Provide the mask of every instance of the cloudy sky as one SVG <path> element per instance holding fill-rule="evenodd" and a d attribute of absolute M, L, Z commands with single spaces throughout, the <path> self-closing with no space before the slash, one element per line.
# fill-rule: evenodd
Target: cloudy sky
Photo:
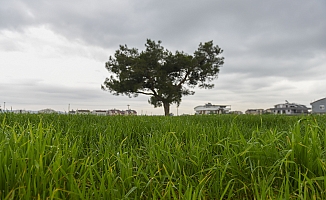
<path fill-rule="evenodd" d="M 127 109 L 128 104 L 140 114 L 163 114 L 163 108 L 155 108 L 147 102 L 148 96 L 140 96 L 136 98 L 129 98 L 125 96 L 116 96 L 101 90 L 101 85 L 109 75 L 104 66 L 109 57 L 122 43 L 143 50 L 146 39 L 161 40 L 163 46 L 171 51 L 180 50 L 192 55 L 200 43 L 212 40 L 224 50 L 225 63 L 219 74 L 219 78 L 214 81 L 215 89 L 207 90 L 196 89 L 196 95 L 184 97 L 178 110 L 178 114 L 187 113 L 193 115 L 195 106 L 207 103 L 232 105 L 232 110 L 244 111 L 250 108 L 269 108 L 286 100 L 310 106 L 311 101 L 326 97 L 326 0 L 320 0 L 246 0 L 163 0 L 69 0 L 0 0 L 0 108 L 35 110 L 49 108 L 66 112 L 70 103 L 70 109 Z M 176 114 L 177 108 L 173 104 L 170 111 Z"/>

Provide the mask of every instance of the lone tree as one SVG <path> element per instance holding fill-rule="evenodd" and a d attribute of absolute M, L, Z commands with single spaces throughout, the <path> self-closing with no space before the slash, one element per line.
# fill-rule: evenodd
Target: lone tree
<path fill-rule="evenodd" d="M 224 58 L 219 56 L 223 51 L 220 47 L 213 45 L 213 41 L 206 42 L 205 44 L 200 43 L 198 48 L 193 55 L 189 55 L 183 52 L 177 51 L 174 54 L 161 46 L 161 41 L 156 42 L 147 38 L 146 50 L 140 52 L 135 48 L 128 48 L 127 45 L 122 46 L 116 51 L 114 57 L 110 56 L 108 61 L 105 67 L 112 75 L 103 82 L 102 89 L 107 90 L 116 95 L 122 94 L 132 97 L 136 97 L 140 94 L 149 95 L 150 99 L 147 101 L 155 107 L 161 107 L 163 104 L 165 115 L 169 115 L 170 105 L 174 103 L 179 107 L 182 96 L 193 95 L 195 92 L 190 89 L 198 85 L 199 88 L 211 89 L 215 84 L 208 84 L 218 76 L 219 68 L 224 64 Z"/>

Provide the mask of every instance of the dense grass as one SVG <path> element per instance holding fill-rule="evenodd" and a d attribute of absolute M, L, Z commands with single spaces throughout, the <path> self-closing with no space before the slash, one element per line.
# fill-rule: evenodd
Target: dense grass
<path fill-rule="evenodd" d="M 233 115 L 161 117 L 141 116 L 110 116 L 104 117 L 88 115 L 75 116 L 71 115 L 0 114 L 0 199 L 326 199 L 326 169 L 325 152 L 326 116 L 237 116 Z"/>

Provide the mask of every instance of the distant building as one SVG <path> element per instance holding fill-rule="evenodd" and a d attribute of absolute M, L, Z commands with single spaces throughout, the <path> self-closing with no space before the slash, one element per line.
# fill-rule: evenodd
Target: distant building
<path fill-rule="evenodd" d="M 112 110 L 108 110 L 108 115 L 121 115 L 121 111 L 116 109 L 110 109 Z"/>
<path fill-rule="evenodd" d="M 67 113 L 69 114 L 76 114 L 76 111 L 72 110 Z"/>
<path fill-rule="evenodd" d="M 272 112 L 271 108 L 267 109 L 264 111 L 266 114 L 273 114 L 273 110 Z"/>
<path fill-rule="evenodd" d="M 130 110 L 127 110 L 125 111 L 125 115 L 137 115 L 137 112 L 134 110 L 128 109 Z"/>
<path fill-rule="evenodd" d="M 225 114 L 229 113 L 231 109 L 231 105 L 212 105 L 211 103 L 207 103 L 207 104 L 199 106 L 196 106 L 194 109 L 196 113 L 194 114 Z"/>
<path fill-rule="evenodd" d="M 322 98 L 324 99 L 320 99 L 309 104 L 312 106 L 312 113 L 318 114 L 322 114 L 326 113 L 326 98 Z"/>
<path fill-rule="evenodd" d="M 244 113 L 241 111 L 230 111 L 230 114 L 235 114 L 240 115 Z"/>
<path fill-rule="evenodd" d="M 75 113 L 78 114 L 90 114 L 91 113 L 90 110 L 79 110 L 77 109 Z"/>
<path fill-rule="evenodd" d="M 94 110 L 93 109 L 92 114 L 97 115 L 105 116 L 109 113 L 108 112 L 107 110 Z"/>
<path fill-rule="evenodd" d="M 87 110 L 75 110 L 77 111 L 72 110 L 67 113 L 72 114 L 91 114 L 100 116 L 104 116 L 121 115 L 137 115 L 137 112 L 134 110 L 128 109 L 130 110 L 124 110 L 112 109 L 110 110 L 91 110 L 93 111 Z"/>
<path fill-rule="evenodd" d="M 47 109 L 43 109 L 38 111 L 39 114 L 46 114 L 57 113 L 55 110 L 48 108 Z"/>
<path fill-rule="evenodd" d="M 264 109 L 249 109 L 245 111 L 245 114 L 257 115 L 261 115 L 265 113 Z"/>
<path fill-rule="evenodd" d="M 134 110 L 128 109 L 130 110 L 124 110 L 110 109 L 112 110 L 108 110 L 108 115 L 137 115 L 137 112 Z"/>
<path fill-rule="evenodd" d="M 22 114 L 31 113 L 29 111 L 23 110 L 13 110 L 12 113 L 18 114 Z"/>
<path fill-rule="evenodd" d="M 304 114 L 308 114 L 308 112 L 310 108 L 307 108 L 305 105 L 293 103 L 289 103 L 287 100 L 286 103 L 282 104 L 278 104 L 274 106 L 274 108 L 269 109 L 271 110 L 273 114 L 282 114 L 291 115 Z"/>

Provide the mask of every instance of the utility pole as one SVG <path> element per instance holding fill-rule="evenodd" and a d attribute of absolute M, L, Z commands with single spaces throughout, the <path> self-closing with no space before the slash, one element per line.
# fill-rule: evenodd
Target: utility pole
<path fill-rule="evenodd" d="M 126 105 L 128 106 L 128 110 L 130 110 L 129 107 L 131 105 Z"/>
<path fill-rule="evenodd" d="M 3 110 L 5 111 L 5 103 L 7 102 L 4 102 L 4 106 Z"/>
<path fill-rule="evenodd" d="M 70 111 L 70 104 L 68 104 L 68 115 Z"/>

